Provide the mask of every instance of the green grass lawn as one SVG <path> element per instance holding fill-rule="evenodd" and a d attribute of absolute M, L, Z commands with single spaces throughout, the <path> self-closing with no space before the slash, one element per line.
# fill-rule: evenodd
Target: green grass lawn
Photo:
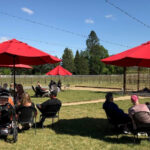
<path fill-rule="evenodd" d="M 44 124 L 45 128 L 43 129 L 37 129 L 37 133 L 38 134 L 34 135 L 34 129 L 29 130 L 18 134 L 18 139 L 17 143 L 12 144 L 0 139 L 0 149 L 15 150 L 54 150 L 134 150 L 149 150 L 150 144 L 143 136 L 139 143 L 134 145 L 133 139 L 133 135 L 120 135 L 118 141 L 116 136 L 112 130 L 111 126 L 109 125 L 104 111 L 102 108 L 102 103 L 98 103 L 94 104 L 90 104 L 74 106 L 65 106 L 61 108 L 60 113 L 60 119 L 58 123 L 56 118 L 54 126 L 52 129 L 51 125 L 52 119 L 47 119 Z M 117 101 L 117 104 L 127 112 L 128 108 L 132 105 L 129 100 L 124 101 Z M 60 99 L 64 97 L 64 99 L 71 99 L 75 95 L 70 95 L 70 97 L 65 97 L 65 93 L 61 94 L 60 92 Z M 37 103 L 44 101 L 44 98 L 38 98 L 38 100 L 33 100 Z M 145 99 L 140 102 L 150 101 L 149 99 Z M 39 112 L 38 114 L 37 121 L 39 118 Z"/>

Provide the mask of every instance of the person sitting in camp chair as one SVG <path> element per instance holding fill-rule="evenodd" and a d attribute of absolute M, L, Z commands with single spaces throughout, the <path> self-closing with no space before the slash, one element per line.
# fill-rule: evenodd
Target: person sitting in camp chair
<path fill-rule="evenodd" d="M 9 84 L 5 83 L 4 82 L 3 87 L 0 88 L 0 96 L 10 96 L 11 95 L 8 89 L 8 85 Z"/>
<path fill-rule="evenodd" d="M 135 113 L 142 112 L 148 112 L 146 113 L 145 113 L 144 117 L 139 118 L 141 119 L 141 122 L 148 123 L 150 124 L 150 111 L 147 105 L 145 104 L 141 104 L 139 103 L 139 99 L 137 95 L 132 95 L 131 97 L 131 101 L 133 104 L 133 106 L 128 109 L 129 114 L 131 118 L 133 117 Z"/>
<path fill-rule="evenodd" d="M 61 106 L 61 102 L 60 100 L 56 98 L 57 94 L 57 93 L 56 91 L 52 91 L 50 94 L 50 99 L 49 99 L 41 104 L 38 104 L 36 105 L 39 110 L 42 114 L 41 117 L 42 115 L 41 119 L 38 124 L 39 127 L 43 127 L 43 124 L 45 120 L 49 115 L 50 114 L 51 116 L 55 116 L 56 114 L 59 110 Z M 47 110 L 50 108 L 52 110 Z M 48 115 L 47 117 L 47 113 L 48 111 Z"/>
<path fill-rule="evenodd" d="M 31 99 L 29 94 L 27 93 L 23 93 L 21 100 L 20 106 L 19 104 L 16 108 L 16 112 L 18 116 L 19 129 L 21 130 L 22 129 L 28 129 L 33 125 L 34 121 L 35 120 L 33 120 L 35 116 L 36 118 L 37 112 L 37 111 L 35 107 L 34 103 L 31 102 Z"/>
<path fill-rule="evenodd" d="M 45 97 L 49 96 L 50 91 L 45 89 L 46 88 L 42 88 L 40 82 L 38 80 L 37 85 L 37 87 L 36 85 L 34 92 L 35 90 L 35 95 L 36 97 L 40 96 L 41 97 Z M 32 88 L 33 88 L 33 87 L 32 86 Z"/>
<path fill-rule="evenodd" d="M 118 127 L 118 125 L 123 125 L 124 129 L 127 130 L 128 130 L 128 126 L 131 126 L 132 122 L 131 119 L 128 114 L 124 113 L 124 111 L 118 107 L 118 105 L 114 103 L 113 96 L 114 95 L 110 92 L 108 93 L 107 93 L 105 97 L 106 99 L 106 100 L 103 105 L 103 109 L 105 110 L 107 117 L 110 123 L 111 123 L 116 127 Z"/>

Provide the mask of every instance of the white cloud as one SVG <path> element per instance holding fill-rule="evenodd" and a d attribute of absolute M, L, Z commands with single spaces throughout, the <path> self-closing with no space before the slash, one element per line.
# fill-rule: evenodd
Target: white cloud
<path fill-rule="evenodd" d="M 107 19 L 112 18 L 113 18 L 113 15 L 111 14 L 107 15 L 105 15 L 105 18 L 109 18 Z"/>
<path fill-rule="evenodd" d="M 5 37 L 0 37 L 0 43 L 6 41 L 10 39 L 11 38 Z"/>
<path fill-rule="evenodd" d="M 90 19 L 86 19 L 85 22 L 85 23 L 90 24 L 94 24 L 94 20 L 93 20 L 89 18 Z"/>
<path fill-rule="evenodd" d="M 22 11 L 29 14 L 30 15 L 31 15 L 35 12 L 31 10 L 31 9 L 23 7 L 24 8 L 21 8 Z"/>

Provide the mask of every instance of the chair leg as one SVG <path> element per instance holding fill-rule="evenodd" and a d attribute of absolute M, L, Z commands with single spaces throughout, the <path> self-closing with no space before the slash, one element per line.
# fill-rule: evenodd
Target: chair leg
<path fill-rule="evenodd" d="M 54 119 L 53 117 L 52 120 L 52 126 L 53 128 Z"/>
<path fill-rule="evenodd" d="M 59 120 L 59 110 L 58 112 L 58 122 Z"/>
<path fill-rule="evenodd" d="M 134 134 L 134 144 L 136 140 L 135 141 L 136 137 L 135 136 L 137 135 Z"/>
<path fill-rule="evenodd" d="M 36 134 L 36 115 L 35 117 L 35 121 L 34 126 L 35 124 L 34 128 L 35 126 L 35 136 Z"/>

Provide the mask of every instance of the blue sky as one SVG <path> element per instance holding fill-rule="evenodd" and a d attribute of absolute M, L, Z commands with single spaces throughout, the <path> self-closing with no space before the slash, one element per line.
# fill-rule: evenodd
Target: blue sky
<path fill-rule="evenodd" d="M 85 50 L 86 46 L 86 40 L 91 30 L 94 30 L 100 40 L 100 44 L 104 46 L 108 50 L 109 54 L 115 54 L 143 43 L 149 41 L 150 29 L 139 23 L 105 2 L 105 0 L 4 0 L 6 1 L 0 0 L 0 42 L 10 39 L 15 38 L 28 44 L 44 51 L 52 55 L 56 56 L 61 57 L 65 48 L 67 47 L 73 50 L 74 55 L 77 50 Z M 150 25 L 150 16 L 149 18 L 150 11 L 149 7 L 150 5 L 150 1 L 146 0 L 109 0 L 109 1 L 143 22 L 148 25 Z M 113 42 L 118 44 L 112 44 L 103 41 Z M 116 45 L 121 44 L 125 46 Z M 21 19 L 17 19 L 18 16 Z M 35 23 L 31 23 L 32 20 Z M 24 21 L 29 20 L 31 21 Z"/>

